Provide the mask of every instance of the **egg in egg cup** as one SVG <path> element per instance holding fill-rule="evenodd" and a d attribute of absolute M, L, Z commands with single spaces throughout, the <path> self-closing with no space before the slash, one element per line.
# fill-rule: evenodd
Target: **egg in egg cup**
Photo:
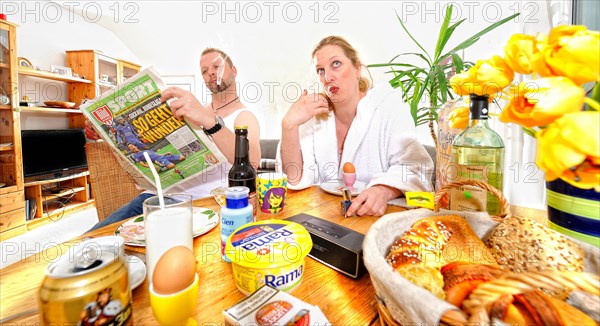
<path fill-rule="evenodd" d="M 150 302 L 154 316 L 161 325 L 197 325 L 197 321 L 191 317 L 194 315 L 197 303 L 199 278 L 196 272 L 193 283 L 184 289 L 178 292 L 170 294 L 160 294 L 155 292 L 152 284 L 149 285 Z"/>
<path fill-rule="evenodd" d="M 354 166 L 351 162 L 345 162 L 342 168 L 342 177 L 345 185 L 348 190 L 352 191 L 356 190 L 355 189 L 353 185 L 356 181 L 356 170 Z"/>

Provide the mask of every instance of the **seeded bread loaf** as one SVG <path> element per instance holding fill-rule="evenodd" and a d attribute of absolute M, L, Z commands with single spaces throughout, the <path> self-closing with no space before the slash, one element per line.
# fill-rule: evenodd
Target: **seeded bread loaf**
<path fill-rule="evenodd" d="M 584 263 L 584 251 L 577 243 L 532 220 L 521 217 L 512 217 L 506 219 L 494 229 L 486 244 L 491 250 L 499 265 L 504 269 L 516 272 L 531 272 L 551 270 L 582 272 Z"/>

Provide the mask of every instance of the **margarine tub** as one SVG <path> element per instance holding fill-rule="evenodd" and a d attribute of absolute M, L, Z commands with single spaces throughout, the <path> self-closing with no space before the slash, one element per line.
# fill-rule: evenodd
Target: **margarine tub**
<path fill-rule="evenodd" d="M 265 285 L 287 292 L 293 291 L 301 282 L 304 274 L 305 258 L 312 248 L 312 240 L 307 230 L 299 224 L 283 220 L 265 220 L 244 225 L 233 232 L 228 238 L 225 251 L 227 256 L 232 262 L 233 276 L 234 282 L 240 291 L 248 295 Z"/>

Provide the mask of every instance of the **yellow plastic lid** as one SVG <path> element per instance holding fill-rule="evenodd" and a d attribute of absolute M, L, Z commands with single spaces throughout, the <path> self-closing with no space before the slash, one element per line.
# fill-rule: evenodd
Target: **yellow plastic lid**
<path fill-rule="evenodd" d="M 283 220 L 264 220 L 244 225 L 233 232 L 228 238 L 225 249 L 226 255 L 232 262 L 248 268 L 275 268 L 288 265 L 303 260 L 312 248 L 312 240 L 309 233 L 304 227 L 297 223 Z"/>

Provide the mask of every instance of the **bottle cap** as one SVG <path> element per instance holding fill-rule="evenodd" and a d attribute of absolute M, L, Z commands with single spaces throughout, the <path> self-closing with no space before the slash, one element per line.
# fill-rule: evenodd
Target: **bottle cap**
<path fill-rule="evenodd" d="M 242 186 L 235 187 L 228 187 L 226 194 L 226 207 L 232 209 L 248 207 L 249 188 Z"/>
<path fill-rule="evenodd" d="M 248 126 L 242 125 L 237 126 L 233 127 L 236 129 L 234 130 L 243 129 L 248 129 Z"/>
<path fill-rule="evenodd" d="M 488 119 L 488 113 L 489 95 L 482 95 L 470 94 L 470 98 L 471 102 L 470 107 L 470 119 L 472 120 L 476 119 L 480 120 L 484 120 Z"/>

